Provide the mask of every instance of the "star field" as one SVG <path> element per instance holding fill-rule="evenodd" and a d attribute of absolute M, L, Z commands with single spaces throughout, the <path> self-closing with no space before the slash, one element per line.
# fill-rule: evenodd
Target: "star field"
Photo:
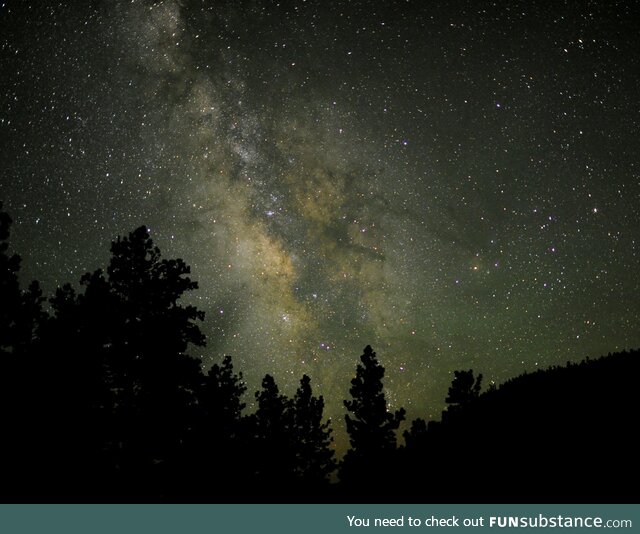
<path fill-rule="evenodd" d="M 407 407 L 408 418 L 438 415 L 454 370 L 473 368 L 490 384 L 530 370 L 640 345 L 639 250 L 640 138 L 638 5 L 611 1 L 363 2 L 131 1 L 40 4 L 6 1 L 0 4 L 0 199 L 13 219 L 11 246 L 23 257 L 22 278 L 42 280 L 46 293 L 107 263 L 110 240 L 146 223 L 165 257 L 183 257 L 201 287 L 191 297 L 206 314 L 207 347 L 200 355 L 207 364 L 231 354 L 254 392 L 265 372 L 273 374 L 284 391 L 292 392 L 303 373 L 309 374 L 337 429 L 342 425 L 343 402 L 362 348 L 371 343 L 387 371 L 385 386 L 391 407 Z"/>

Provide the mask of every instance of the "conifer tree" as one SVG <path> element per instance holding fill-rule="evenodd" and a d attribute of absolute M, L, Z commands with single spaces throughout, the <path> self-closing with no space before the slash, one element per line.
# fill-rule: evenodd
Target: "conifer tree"
<path fill-rule="evenodd" d="M 225 356 L 221 364 L 214 364 L 202 378 L 195 392 L 197 403 L 196 417 L 193 426 L 186 436 L 179 471 L 176 475 L 182 489 L 182 494 L 191 495 L 199 499 L 207 497 L 219 500 L 223 498 L 237 499 L 251 473 L 246 461 L 249 431 L 248 418 L 242 414 L 245 406 L 242 398 L 247 389 L 241 373 L 235 374 L 231 356 Z"/>
<path fill-rule="evenodd" d="M 356 376 L 351 382 L 350 394 L 353 400 L 345 400 L 344 405 L 350 413 L 345 416 L 346 425 L 351 447 L 347 452 L 340 469 L 340 477 L 345 483 L 363 485 L 375 484 L 376 479 L 387 479 L 392 468 L 393 456 L 396 450 L 396 430 L 405 417 L 405 410 L 402 408 L 392 413 L 388 409 L 382 381 L 386 370 L 378 361 L 375 353 L 370 346 L 366 346 L 356 370 Z"/>
<path fill-rule="evenodd" d="M 480 374 L 475 378 L 472 370 L 462 371 L 454 371 L 454 378 L 448 390 L 448 395 L 445 400 L 448 406 L 447 410 L 448 414 L 458 413 L 480 396 L 480 392 L 483 375 Z"/>
<path fill-rule="evenodd" d="M 293 402 L 285 395 L 281 394 L 273 376 L 266 374 L 262 381 L 262 389 L 255 394 L 258 407 L 252 418 L 254 439 L 251 450 L 256 451 L 251 459 L 253 463 L 254 476 L 259 485 L 256 489 L 263 489 L 269 487 L 274 491 L 281 493 L 291 487 L 295 478 L 295 461 L 293 427 Z"/>
<path fill-rule="evenodd" d="M 19 275 L 21 257 L 9 252 L 11 217 L 3 210 L 0 202 L 0 429 L 2 436 L 0 443 L 0 468 L 4 483 L 13 488 L 18 499 L 22 489 L 28 490 L 29 480 L 41 464 L 40 457 L 41 450 L 39 431 L 40 423 L 45 420 L 42 413 L 38 411 L 44 399 L 39 390 L 40 379 L 46 376 L 37 355 L 41 328 L 47 316 L 42 309 L 43 297 L 38 283 L 33 281 L 27 290 L 20 289 Z"/>
<path fill-rule="evenodd" d="M 312 396 L 311 380 L 307 375 L 303 375 L 293 400 L 294 420 L 293 424 L 295 463 L 295 470 L 298 477 L 306 485 L 320 485 L 328 481 L 327 476 L 336 469 L 335 453 L 330 447 L 333 440 L 331 434 L 330 421 L 323 422 L 324 400 L 322 396 L 316 397 Z"/>
<path fill-rule="evenodd" d="M 52 371 L 62 387 L 55 397 L 60 407 L 71 406 L 61 425 L 66 428 L 76 427 L 82 435 L 82 450 L 98 450 L 103 457 L 98 461 L 125 480 L 124 485 L 133 488 L 126 480 L 146 480 L 148 487 L 134 490 L 148 497 L 159 489 L 152 479 L 179 455 L 186 435 L 195 420 L 195 391 L 202 378 L 199 361 L 186 353 L 189 345 L 204 346 L 204 338 L 196 323 L 204 314 L 192 306 L 183 306 L 179 301 L 184 294 L 196 288 L 197 284 L 188 278 L 189 269 L 183 261 L 163 259 L 145 227 L 141 227 L 112 243 L 112 256 L 105 274 L 101 269 L 81 277 L 81 290 L 78 294 L 68 285 L 59 289 L 51 302 L 55 315 L 47 329 L 47 345 L 61 355 Z M 93 447 L 86 444 L 85 439 L 92 439 Z"/>

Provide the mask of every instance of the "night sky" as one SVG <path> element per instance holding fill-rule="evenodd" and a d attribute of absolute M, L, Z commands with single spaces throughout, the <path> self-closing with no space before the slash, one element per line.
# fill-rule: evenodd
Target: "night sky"
<path fill-rule="evenodd" d="M 391 408 L 406 407 L 409 418 L 438 416 L 454 370 L 472 368 L 497 384 L 524 371 L 640 346 L 639 250 L 640 222 L 640 5 L 635 2 L 593 1 L 252 1 L 99 1 L 47 3 L 0 1 L 0 199 L 14 220 L 10 245 L 23 257 L 21 280 L 39 279 L 50 296 L 62 282 L 77 282 L 82 274 L 107 265 L 110 241 L 145 223 L 165 257 L 183 257 L 201 287 L 188 298 L 206 312 L 207 349 L 197 353 L 209 365 L 229 353 L 249 384 L 249 405 L 264 373 L 272 373 L 283 391 L 291 395 L 303 373 L 310 374 L 315 392 L 324 394 L 336 430 L 341 434 L 343 406 L 363 346 L 371 344 L 387 371 L 385 386 Z"/>

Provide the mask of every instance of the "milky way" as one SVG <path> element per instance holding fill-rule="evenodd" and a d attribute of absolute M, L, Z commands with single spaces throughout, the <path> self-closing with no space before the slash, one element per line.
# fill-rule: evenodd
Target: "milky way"
<path fill-rule="evenodd" d="M 284 391 L 291 393 L 304 372 L 310 375 L 316 392 L 324 394 L 336 429 L 342 426 L 343 403 L 362 348 L 371 343 L 387 371 L 385 386 L 391 407 L 406 406 L 410 417 L 438 415 L 453 370 L 471 368 L 484 374 L 485 383 L 499 382 L 524 371 L 640 345 L 637 236 L 640 230 L 639 33 L 631 22 L 639 16 L 636 3 L 508 1 L 486 2 L 352 2 L 135 1 L 85 2 L 47 7 L 9 0 L 0 7 L 1 68 L 0 85 L 0 199 L 14 220 L 11 246 L 23 256 L 22 278 L 41 280 L 47 292 L 107 263 L 110 240 L 145 223 L 166 257 L 184 257 L 201 288 L 191 297 L 206 314 L 207 349 L 198 354 L 208 364 L 230 353 L 254 392 L 265 372 L 273 374 Z"/>

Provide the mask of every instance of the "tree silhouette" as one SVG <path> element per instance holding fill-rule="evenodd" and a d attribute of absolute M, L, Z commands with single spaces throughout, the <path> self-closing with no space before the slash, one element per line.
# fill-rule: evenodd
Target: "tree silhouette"
<path fill-rule="evenodd" d="M 255 496 L 264 496 L 265 491 L 291 499 L 298 499 L 328 489 L 328 475 L 335 470 L 334 452 L 330 447 L 332 442 L 330 421 L 323 422 L 324 398 L 313 396 L 310 378 L 304 374 L 293 399 L 281 394 L 272 375 L 266 375 L 262 382 L 262 389 L 255 394 L 258 406 L 256 412 L 248 418 L 250 433 L 253 437 L 249 445 L 250 449 L 247 460 L 250 465 L 255 485 L 251 490 Z"/>
<path fill-rule="evenodd" d="M 183 306 L 178 303 L 183 294 L 198 287 L 188 276 L 190 268 L 180 259 L 162 259 L 160 251 L 153 243 L 146 227 L 142 226 L 123 238 L 118 238 L 111 246 L 112 257 L 107 269 L 107 283 L 117 324 L 111 341 L 113 345 L 108 354 L 107 366 L 110 374 L 110 385 L 115 394 L 115 419 L 123 468 L 129 461 L 134 465 L 147 467 L 165 463 L 178 453 L 185 434 L 193 422 L 194 392 L 201 379 L 199 361 L 186 355 L 188 345 L 204 346 L 204 337 L 194 320 L 204 319 L 204 313 L 191 306 Z M 98 273 L 88 282 L 87 293 L 92 289 L 92 281 L 99 286 L 103 283 Z"/>
<path fill-rule="evenodd" d="M 396 430 L 405 417 L 405 410 L 402 408 L 393 413 L 388 411 L 382 381 L 385 371 L 384 367 L 378 363 L 376 356 L 371 347 L 367 345 L 356 370 L 356 376 L 351 382 L 350 394 L 353 400 L 345 400 L 344 405 L 352 415 L 345 415 L 346 426 L 350 439 L 351 449 L 347 452 L 341 465 L 340 478 L 345 483 L 368 487 L 379 484 L 391 475 L 393 454 L 396 450 Z"/>
<path fill-rule="evenodd" d="M 33 281 L 27 290 L 22 290 L 19 282 L 20 256 L 9 253 L 10 228 L 12 221 L 9 215 L 3 211 L 0 202 L 0 418 L 2 438 L 0 442 L 0 454 L 4 484 L 9 486 L 15 494 L 19 495 L 29 487 L 28 480 L 38 471 L 40 442 L 37 438 L 43 419 L 37 411 L 42 399 L 37 382 L 33 376 L 40 363 L 36 356 L 39 332 L 47 316 L 42 309 L 43 297 L 38 283 Z"/>
<path fill-rule="evenodd" d="M 0 201 L 0 355 L 9 353 L 17 356 L 24 353 L 28 353 L 37 336 L 37 330 L 46 317 L 42 310 L 42 304 L 44 299 L 38 282 L 32 282 L 26 291 L 21 290 L 18 277 L 21 259 L 19 255 L 8 253 L 9 246 L 10 228 L 12 221 L 9 215 L 2 211 L 2 205 Z"/>
<path fill-rule="evenodd" d="M 448 405 L 448 413 L 454 413 L 459 412 L 479 397 L 481 388 L 482 378 L 482 373 L 475 378 L 472 370 L 462 371 L 454 371 L 454 378 L 448 391 L 448 395 L 445 400 Z"/>
<path fill-rule="evenodd" d="M 240 495 L 249 474 L 245 466 L 248 446 L 248 428 L 247 419 L 242 413 L 245 407 L 242 397 L 247 390 L 242 374 L 234 372 L 231 356 L 225 356 L 221 364 L 214 364 L 203 378 L 196 391 L 198 407 L 198 416 L 192 430 L 188 436 L 182 465 L 186 478 L 185 485 L 190 488 L 189 493 L 195 496 L 211 495 L 219 498 L 223 496 L 228 498 Z"/>
<path fill-rule="evenodd" d="M 20 256 L 8 254 L 11 219 L 7 213 L 1 211 L 2 205 L 0 203 L 0 351 L 8 353 L 12 352 L 15 345 L 17 321 L 16 312 L 20 307 L 21 301 L 21 295 L 18 277 L 18 273 L 20 266 Z"/>
<path fill-rule="evenodd" d="M 295 462 L 293 428 L 293 417 L 292 400 L 280 393 L 273 376 L 266 374 L 262 381 L 262 389 L 254 394 L 259 406 L 251 419 L 253 426 L 255 453 L 252 459 L 254 475 L 257 485 L 254 489 L 261 493 L 268 488 L 272 491 L 283 493 L 293 484 L 295 477 Z"/>
<path fill-rule="evenodd" d="M 39 441 L 48 443 L 38 454 L 43 464 L 40 468 L 44 484 L 53 484 L 44 491 L 54 491 L 62 495 L 72 494 L 79 487 L 86 487 L 92 478 L 106 478 L 109 463 L 104 451 L 112 437 L 109 415 L 113 408 L 113 396 L 107 383 L 104 364 L 108 338 L 110 310 L 107 300 L 98 297 L 95 284 L 90 291 L 80 295 L 68 284 L 57 290 L 50 302 L 53 315 L 42 327 L 41 348 L 37 356 L 37 372 L 32 375 L 37 393 L 40 437 Z M 46 440 L 51 435 L 57 436 L 56 440 Z M 86 285 L 84 276 L 81 285 Z"/>
<path fill-rule="evenodd" d="M 225 356 L 221 365 L 215 364 L 211 367 L 197 391 L 199 406 L 208 424 L 211 424 L 217 435 L 226 439 L 232 439 L 237 436 L 243 416 L 242 412 L 246 405 L 241 399 L 247 388 L 243 381 L 243 375 L 234 373 L 231 356 Z"/>
<path fill-rule="evenodd" d="M 316 398 L 312 394 L 311 381 L 308 375 L 303 375 L 298 388 L 293 399 L 293 425 L 295 464 L 295 474 L 305 486 L 317 487 L 328 482 L 327 478 L 336 468 L 336 462 L 334 458 L 334 452 L 330 447 L 333 440 L 331 436 L 330 420 L 323 423 L 324 400 L 322 396 Z"/>
<path fill-rule="evenodd" d="M 440 469 L 439 460 L 434 452 L 434 422 L 432 421 L 428 424 L 423 418 L 417 418 L 412 421 L 410 429 L 404 431 L 405 446 L 400 450 L 401 462 L 400 468 L 403 475 L 398 477 L 400 484 L 397 485 L 399 498 L 406 494 L 406 500 L 416 497 L 410 494 L 414 486 L 424 485 L 425 480 L 429 480 L 429 486 L 435 486 L 438 479 L 438 473 Z M 415 484 L 408 484 L 413 478 L 417 480 Z"/>
<path fill-rule="evenodd" d="M 424 446 L 428 435 L 428 429 L 426 421 L 422 418 L 413 419 L 410 429 L 403 432 L 403 436 L 405 439 L 406 448 L 409 450 L 418 450 L 419 448 Z"/>
<path fill-rule="evenodd" d="M 124 238 L 118 238 L 111 246 L 112 256 L 105 275 L 100 269 L 81 278 L 82 292 L 76 293 L 69 284 L 59 289 L 51 302 L 55 314 L 45 330 L 44 345 L 58 354 L 57 358 L 43 358 L 44 376 L 51 378 L 51 385 L 40 385 L 52 398 L 49 404 L 56 407 L 49 426 L 52 432 L 54 424 L 67 443 L 65 457 L 71 463 L 76 456 L 77 472 L 91 472 L 88 455 L 92 455 L 93 468 L 111 471 L 131 495 L 165 491 L 154 481 L 179 456 L 184 439 L 194 421 L 195 391 L 202 378 L 199 361 L 186 355 L 188 344 L 203 345 L 205 340 L 195 321 L 204 317 L 194 306 L 181 306 L 178 301 L 184 293 L 198 287 L 187 276 L 189 269 L 182 260 L 162 260 L 159 249 L 155 247 L 145 227 L 141 227 Z"/>

